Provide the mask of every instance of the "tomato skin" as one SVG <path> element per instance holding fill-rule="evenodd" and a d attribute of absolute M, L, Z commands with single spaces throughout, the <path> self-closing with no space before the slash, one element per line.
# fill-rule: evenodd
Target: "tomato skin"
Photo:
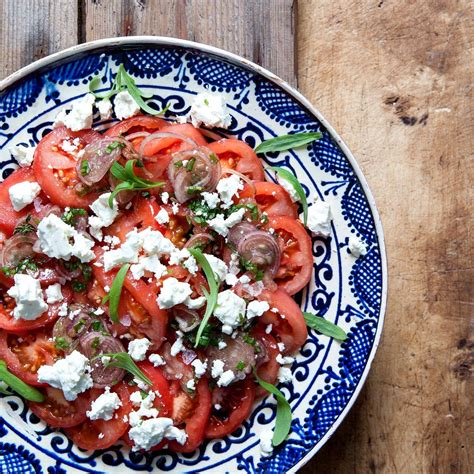
<path fill-rule="evenodd" d="M 79 138 L 84 145 L 101 138 L 100 134 L 92 130 L 85 130 L 78 132 L 72 132 L 65 127 L 60 127 L 55 129 L 43 138 L 39 143 L 36 149 L 33 165 L 33 170 L 37 181 L 52 203 L 57 204 L 63 207 L 67 206 L 86 209 L 101 193 L 92 191 L 83 196 L 78 195 L 73 187 L 67 187 L 57 175 L 58 170 L 68 174 L 72 183 L 79 183 L 75 169 L 76 163 L 76 159 L 67 153 L 62 153 L 59 149 L 63 141 L 68 139 Z"/>
<path fill-rule="evenodd" d="M 68 436 L 79 448 L 92 451 L 99 449 L 106 449 L 113 445 L 124 435 L 130 425 L 122 419 L 124 416 L 128 416 L 132 409 L 132 405 L 129 398 L 130 392 L 128 387 L 125 382 L 120 382 L 111 389 L 111 392 L 117 393 L 123 405 L 115 411 L 114 416 L 111 420 L 88 420 L 79 425 L 70 428 L 66 428 L 65 431 Z M 100 433 L 104 435 L 101 439 L 97 438 Z"/>
<path fill-rule="evenodd" d="M 0 358 L 5 361 L 10 371 L 26 383 L 35 386 L 45 386 L 47 385 L 38 381 L 37 372 L 38 368 L 42 365 L 52 365 L 59 353 L 50 339 L 50 334 L 42 331 L 32 332 L 23 335 L 24 343 L 19 343 L 17 335 L 4 331 L 0 331 Z"/>
<path fill-rule="evenodd" d="M 297 209 L 290 196 L 286 190 L 281 186 L 272 182 L 260 181 L 253 182 L 255 189 L 255 195 L 252 188 L 249 184 L 245 185 L 243 190 L 239 194 L 239 199 L 254 198 L 261 212 L 265 212 L 269 215 L 276 215 L 287 216 L 296 219 L 298 215 Z"/>
<path fill-rule="evenodd" d="M 257 375 L 263 380 L 271 384 L 275 384 L 279 372 L 280 366 L 276 360 L 277 356 L 280 352 L 277 345 L 277 342 L 273 336 L 265 332 L 263 327 L 257 326 L 252 330 L 252 334 L 265 348 L 268 360 L 257 367 Z M 258 399 L 268 395 L 268 392 L 258 385 L 256 388 L 255 398 Z"/>
<path fill-rule="evenodd" d="M 26 181 L 32 182 L 36 181 L 35 175 L 31 167 L 21 168 L 16 170 L 3 181 L 0 185 L 0 205 L 1 209 L 0 216 L 0 231 L 4 232 L 7 236 L 11 236 L 19 219 L 26 216 L 30 212 L 32 205 L 26 207 L 18 212 L 13 209 L 9 195 L 9 188 L 14 185 Z"/>
<path fill-rule="evenodd" d="M 255 384 L 251 378 L 247 378 L 242 381 L 237 382 L 228 387 L 219 388 L 215 388 L 214 392 L 219 391 L 218 397 L 218 402 L 230 411 L 229 416 L 224 420 L 212 413 L 205 433 L 205 437 L 210 439 L 221 438 L 235 431 L 250 414 L 255 396 Z M 217 395 L 213 392 L 213 397 Z"/>
<path fill-rule="evenodd" d="M 282 249 L 282 254 L 280 267 L 274 279 L 280 288 L 285 290 L 288 294 L 293 295 L 305 287 L 310 282 L 313 266 L 312 241 L 301 222 L 286 216 L 269 216 L 269 220 L 265 227 L 267 229 L 274 229 L 274 234 L 277 238 Z"/>
<path fill-rule="evenodd" d="M 218 157 L 223 169 L 233 169 L 256 181 L 265 181 L 265 176 L 263 166 L 261 161 L 255 153 L 253 149 L 249 147 L 246 143 L 240 140 L 232 139 L 224 139 L 208 144 L 208 146 Z"/>
<path fill-rule="evenodd" d="M 281 289 L 271 292 L 265 290 L 259 297 L 260 300 L 264 300 L 268 302 L 271 308 L 277 308 L 280 313 L 275 313 L 269 310 L 262 315 L 259 322 L 265 325 L 272 324 L 273 328 L 272 331 L 277 334 L 280 339 L 285 345 L 285 354 L 290 354 L 296 352 L 305 342 L 308 336 L 307 328 L 305 320 L 300 308 L 287 292 Z M 281 318 L 282 314 L 286 318 Z"/>
<path fill-rule="evenodd" d="M 122 121 L 109 128 L 104 134 L 104 136 L 109 136 L 114 137 L 140 131 L 148 131 L 152 133 L 155 132 L 166 125 L 166 121 L 158 117 L 138 115 Z"/>

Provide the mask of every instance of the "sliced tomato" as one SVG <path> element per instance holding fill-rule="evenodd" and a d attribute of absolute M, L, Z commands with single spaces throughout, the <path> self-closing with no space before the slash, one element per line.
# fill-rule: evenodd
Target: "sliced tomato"
<path fill-rule="evenodd" d="M 36 181 L 35 175 L 31 167 L 27 168 L 21 168 L 16 170 L 1 183 L 0 184 L 0 206 L 1 210 L 0 215 L 0 230 L 9 236 L 12 235 L 19 219 L 26 216 L 31 211 L 32 205 L 26 207 L 17 213 L 12 206 L 9 194 L 9 189 L 14 185 L 26 181 L 32 182 Z"/>
<path fill-rule="evenodd" d="M 207 379 L 203 377 L 199 381 L 196 386 L 196 392 L 193 399 L 181 389 L 179 382 L 174 382 L 172 386 L 174 397 L 174 404 L 172 418 L 178 426 L 184 427 L 187 435 L 187 440 L 183 446 L 175 441 L 169 442 L 169 449 L 176 452 L 191 452 L 198 448 L 203 441 L 211 410 L 211 396 L 208 385 Z"/>
<path fill-rule="evenodd" d="M 110 136 L 115 137 L 121 135 L 131 134 L 137 132 L 146 131 L 152 133 L 167 125 L 167 122 L 159 117 L 145 116 L 139 115 L 141 116 L 135 116 L 120 122 L 108 129 L 104 134 L 106 136 Z"/>
<path fill-rule="evenodd" d="M 0 358 L 5 361 L 10 371 L 27 383 L 36 386 L 45 386 L 44 383 L 38 382 L 37 371 L 43 365 L 52 365 L 59 354 L 53 343 L 49 334 L 42 331 L 32 331 L 21 336 L 4 331 L 0 331 Z"/>
<path fill-rule="evenodd" d="M 269 215 L 278 215 L 287 216 L 296 219 L 298 216 L 297 209 L 290 196 L 282 186 L 271 182 L 261 181 L 253 182 L 255 189 L 255 193 L 250 185 L 246 184 L 244 188 L 239 194 L 239 200 L 249 198 L 253 198 L 256 202 L 261 212 L 265 212 Z"/>
<path fill-rule="evenodd" d="M 132 405 L 130 401 L 130 392 L 125 382 L 121 382 L 114 386 L 111 391 L 117 393 L 123 405 L 115 411 L 114 417 L 110 420 L 96 420 L 94 421 L 88 420 L 77 426 L 65 429 L 66 433 L 79 448 L 87 450 L 107 449 L 118 441 L 125 433 L 129 426 L 128 422 L 124 421 L 124 417 L 129 415 L 132 410 Z"/>
<path fill-rule="evenodd" d="M 261 161 L 255 153 L 253 149 L 249 147 L 246 143 L 240 140 L 232 139 L 223 139 L 218 141 L 210 143 L 208 146 L 218 157 L 223 169 L 233 169 L 256 181 L 264 181 L 265 177 L 263 166 Z"/>
<path fill-rule="evenodd" d="M 266 355 L 266 359 L 257 369 L 257 375 L 262 379 L 270 384 L 274 384 L 277 378 L 280 366 L 276 360 L 277 355 L 280 353 L 275 338 L 270 334 L 266 334 L 263 327 L 257 326 L 252 330 L 252 334 L 264 348 Z M 266 396 L 269 393 L 261 387 L 257 385 L 255 396 L 256 399 Z"/>
<path fill-rule="evenodd" d="M 172 214 L 170 206 L 163 206 L 168 211 L 169 217 L 169 221 L 166 225 L 164 234 L 173 244 L 179 248 L 182 248 L 189 239 L 188 234 L 190 231 L 192 226 L 190 222 L 187 214 L 185 208 L 181 207 L 177 214 Z"/>
<path fill-rule="evenodd" d="M 92 400 L 98 397 L 102 391 L 95 389 L 88 390 L 86 393 L 79 394 L 77 399 L 73 401 L 68 401 L 65 399 L 62 391 L 58 389 L 50 387 L 46 387 L 42 391 L 45 397 L 44 402 L 29 402 L 29 407 L 34 414 L 47 423 L 50 427 L 57 428 L 67 428 L 76 426 L 87 420 L 86 412 L 90 409 Z"/>
<path fill-rule="evenodd" d="M 235 431 L 250 414 L 255 396 L 255 384 L 251 378 L 247 378 L 239 382 L 235 383 L 228 387 L 215 388 L 212 395 L 212 400 L 213 406 L 210 419 L 204 437 L 213 439 L 217 438 L 221 438 Z M 217 402 L 221 407 L 221 410 L 216 410 L 214 406 Z"/>
<path fill-rule="evenodd" d="M 308 336 L 307 328 L 305 320 L 300 308 L 290 295 L 281 288 L 273 292 L 265 291 L 260 294 L 259 299 L 267 301 L 271 308 L 277 308 L 278 314 L 270 310 L 264 313 L 260 318 L 260 322 L 265 325 L 269 324 L 273 324 L 273 331 L 285 345 L 285 353 L 290 354 L 297 351 L 305 342 Z"/>
<path fill-rule="evenodd" d="M 70 302 L 72 298 L 72 291 L 67 287 L 62 287 L 63 300 L 60 302 L 51 304 L 46 312 L 38 318 L 33 320 L 15 319 L 12 315 L 13 310 L 15 307 L 15 302 L 12 298 L 5 294 L 0 294 L 0 328 L 10 332 L 20 334 L 49 325 L 55 321 L 59 316 L 59 311 L 62 304 Z"/>
<path fill-rule="evenodd" d="M 79 138 L 80 142 L 79 148 L 82 148 L 93 141 L 101 138 L 100 134 L 92 130 L 86 130 L 78 132 L 72 132 L 65 127 L 60 127 L 55 129 L 43 138 L 36 148 L 33 166 L 34 173 L 38 182 L 43 190 L 53 203 L 64 207 L 68 206 L 72 207 L 87 208 L 101 194 L 97 191 L 92 190 L 85 194 L 78 192 L 77 188 L 81 183 L 78 178 L 75 168 L 77 159 L 72 155 L 62 149 L 62 144 L 65 140 Z"/>
<path fill-rule="evenodd" d="M 265 228 L 274 230 L 274 234 L 277 238 L 282 251 L 280 267 L 274 279 L 278 286 L 291 295 L 296 293 L 305 287 L 310 282 L 313 266 L 312 243 L 310 238 L 303 225 L 298 221 L 289 217 L 283 216 L 270 216 Z"/>

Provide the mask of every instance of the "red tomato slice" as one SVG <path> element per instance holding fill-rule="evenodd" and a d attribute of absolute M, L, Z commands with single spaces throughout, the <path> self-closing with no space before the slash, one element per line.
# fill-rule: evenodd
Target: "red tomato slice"
<path fill-rule="evenodd" d="M 297 209 L 290 196 L 284 188 L 277 184 L 270 182 L 262 181 L 258 181 L 253 183 L 255 187 L 255 195 L 253 192 L 252 186 L 246 184 L 244 188 L 239 194 L 239 200 L 247 198 L 254 198 L 261 212 L 265 212 L 269 215 L 278 215 L 287 216 L 296 219 L 298 216 Z"/>
<path fill-rule="evenodd" d="M 283 216 L 269 216 L 269 220 L 265 227 L 274 229 L 276 236 L 282 249 L 282 255 L 280 267 L 274 279 L 278 286 L 291 295 L 295 294 L 307 285 L 310 280 L 313 267 L 312 242 L 303 225 L 298 221 L 289 217 Z"/>
<path fill-rule="evenodd" d="M 125 433 L 129 426 L 128 421 L 124 421 L 124 417 L 129 415 L 132 410 L 132 405 L 130 401 L 130 392 L 125 382 L 121 382 L 114 386 L 111 391 L 117 393 L 123 406 L 116 410 L 113 418 L 107 421 L 103 420 L 96 420 L 94 421 L 88 420 L 77 426 L 65 429 L 66 434 L 79 448 L 87 450 L 107 449 L 118 441 Z"/>
<path fill-rule="evenodd" d="M 280 366 L 276 360 L 277 355 L 280 353 L 275 339 L 271 334 L 266 334 L 263 327 L 257 326 L 252 331 L 252 335 L 264 346 L 267 360 L 258 367 L 257 374 L 263 380 L 271 384 L 275 384 L 279 372 Z M 268 395 L 268 392 L 259 386 L 257 386 L 256 389 L 255 398 L 258 399 Z"/>
<path fill-rule="evenodd" d="M 276 313 L 269 310 L 260 317 L 260 322 L 265 325 L 269 324 L 273 325 L 273 332 L 277 334 L 280 339 L 285 345 L 285 353 L 290 354 L 296 352 L 305 342 L 308 336 L 307 328 L 305 320 L 300 308 L 290 295 L 281 288 L 273 292 L 265 290 L 258 298 L 269 302 L 271 308 L 276 308 L 280 312 Z"/>
<path fill-rule="evenodd" d="M 36 386 L 45 386 L 46 384 L 38 382 L 37 371 L 43 365 L 52 365 L 59 354 L 52 341 L 50 341 L 50 334 L 42 331 L 36 332 L 30 332 L 22 336 L 0 331 L 0 358 L 5 361 L 10 371 L 27 383 Z"/>
<path fill-rule="evenodd" d="M 212 401 L 213 405 L 217 403 L 221 405 L 222 409 L 218 411 L 213 407 L 210 419 L 204 437 L 213 439 L 217 438 L 221 438 L 235 431 L 250 414 L 255 396 L 255 383 L 249 377 L 239 382 L 235 383 L 228 387 L 215 388 L 212 395 Z"/>
<path fill-rule="evenodd" d="M 211 410 L 211 396 L 208 385 L 208 381 L 203 376 L 196 385 L 196 392 L 193 399 L 181 389 L 179 382 L 174 382 L 171 389 L 174 390 L 174 404 L 172 417 L 176 424 L 183 425 L 187 435 L 186 443 L 182 445 L 174 441 L 169 442 L 169 449 L 176 452 L 191 452 L 198 448 L 204 438 L 206 427 L 208 423 Z"/>
<path fill-rule="evenodd" d="M 36 148 L 33 168 L 36 178 L 42 189 L 47 195 L 53 203 L 64 207 L 68 206 L 73 207 L 87 208 L 98 197 L 100 193 L 96 191 L 92 191 L 85 195 L 79 195 L 75 188 L 80 182 L 77 176 L 75 168 L 76 164 L 76 158 L 62 150 L 62 144 L 64 140 L 78 138 L 80 139 L 80 143 L 79 148 L 82 148 L 93 141 L 101 138 L 100 134 L 92 130 L 86 130 L 78 132 L 71 132 L 65 127 L 60 127 L 55 129 L 43 138 Z"/>
<path fill-rule="evenodd" d="M 90 409 L 92 400 L 98 397 L 102 392 L 101 390 L 93 389 L 79 395 L 77 399 L 73 401 L 66 401 L 61 390 L 50 387 L 47 387 L 42 391 L 45 396 L 45 401 L 40 403 L 34 402 L 28 402 L 29 407 L 34 414 L 47 423 L 50 427 L 57 428 L 67 428 L 76 426 L 87 420 L 86 412 Z"/>
<path fill-rule="evenodd" d="M 13 299 L 4 294 L 0 296 L 0 328 L 13 333 L 22 334 L 28 331 L 34 330 L 50 324 L 57 319 L 61 304 L 65 302 L 70 302 L 72 298 L 72 291 L 67 287 L 62 287 L 63 301 L 49 305 L 49 309 L 37 319 L 31 320 L 15 319 L 11 315 L 15 306 L 15 303 Z"/>
<path fill-rule="evenodd" d="M 104 134 L 106 136 L 110 136 L 115 137 L 121 135 L 131 134 L 136 132 L 145 131 L 152 133 L 167 125 L 167 122 L 161 118 L 149 116 L 135 116 L 120 122 L 108 129 Z"/>
<path fill-rule="evenodd" d="M 264 181 L 265 179 L 264 170 L 261 161 L 255 153 L 253 149 L 249 147 L 246 143 L 240 140 L 232 139 L 224 139 L 208 144 L 208 146 L 218 157 L 223 169 L 233 169 L 256 181 Z"/>
<path fill-rule="evenodd" d="M 31 211 L 32 205 L 26 207 L 18 212 L 14 211 L 9 196 L 9 188 L 14 185 L 26 181 L 32 182 L 36 181 L 32 168 L 28 167 L 29 168 L 21 168 L 15 171 L 0 184 L 0 206 L 1 210 L 0 215 L 0 230 L 9 236 L 11 236 L 19 219 L 26 216 Z"/>

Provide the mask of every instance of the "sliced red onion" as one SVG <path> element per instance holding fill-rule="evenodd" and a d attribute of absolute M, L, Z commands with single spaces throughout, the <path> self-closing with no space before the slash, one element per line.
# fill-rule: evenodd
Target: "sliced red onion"
<path fill-rule="evenodd" d="M 100 354 L 124 352 L 125 350 L 121 342 L 111 336 L 103 334 L 94 330 L 82 336 L 79 340 L 78 350 L 91 360 L 91 376 L 94 382 L 94 387 L 98 388 L 102 388 L 113 385 L 120 381 L 125 376 L 125 370 L 116 367 L 108 366 L 102 362 L 101 357 L 94 358 Z"/>
<path fill-rule="evenodd" d="M 92 324 L 93 319 L 90 315 L 94 308 L 88 306 L 77 304 L 73 304 L 68 309 L 69 311 L 69 315 L 64 317 L 60 317 L 56 322 L 53 328 L 53 338 L 63 338 L 66 343 L 65 352 L 72 352 L 77 346 L 79 338 L 88 332 Z"/>
<path fill-rule="evenodd" d="M 211 242 L 214 241 L 214 237 L 211 235 L 207 233 L 201 233 L 194 235 L 188 240 L 184 246 L 186 248 L 192 248 L 198 246 L 202 246 L 206 245 Z"/>
<path fill-rule="evenodd" d="M 227 238 L 227 242 L 234 246 L 236 250 L 240 242 L 247 234 L 255 232 L 258 230 L 254 225 L 248 222 L 241 222 L 231 228 Z"/>
<path fill-rule="evenodd" d="M 196 149 L 183 151 L 174 154 L 173 158 L 168 166 L 168 174 L 174 189 L 176 199 L 181 203 L 193 198 L 196 193 L 205 191 L 210 192 L 214 191 L 221 176 L 221 164 L 212 160 L 210 156 L 213 153 L 208 149 L 204 147 L 200 147 Z M 195 160 L 191 170 L 181 164 L 184 162 L 190 162 L 190 160 Z"/>
<path fill-rule="evenodd" d="M 131 146 L 126 140 L 116 137 L 105 137 L 89 144 L 84 148 L 84 152 L 82 156 L 78 161 L 76 167 L 77 176 L 83 183 L 89 186 L 99 182 L 106 174 L 114 162 L 117 161 L 122 154 L 122 148 Z M 120 142 L 122 146 L 116 146 L 115 148 L 107 150 L 114 142 Z M 84 173 L 84 169 L 87 169 L 87 173 Z"/>
<path fill-rule="evenodd" d="M 219 359 L 224 362 L 224 371 L 231 370 L 234 372 L 238 372 L 237 367 L 242 361 L 245 367 L 240 372 L 247 374 L 251 372 L 256 363 L 256 354 L 253 346 L 245 342 L 238 336 L 234 339 L 225 336 L 226 347 L 222 349 L 214 346 L 209 346 L 206 350 L 206 356 L 208 360 L 208 370 L 211 369 L 213 361 Z"/>
<path fill-rule="evenodd" d="M 275 238 L 267 232 L 259 230 L 246 234 L 240 241 L 237 246 L 237 251 L 243 259 L 255 265 L 260 269 L 268 271 L 273 277 L 279 269 L 281 257 L 281 251 Z"/>
<path fill-rule="evenodd" d="M 55 269 L 57 273 L 60 277 L 65 279 L 67 281 L 71 281 L 77 278 L 82 274 L 82 270 L 79 266 L 76 268 L 72 270 L 68 270 L 64 265 L 62 261 L 60 260 L 55 267 Z"/>
<path fill-rule="evenodd" d="M 142 138 L 146 137 L 150 135 L 150 132 L 146 131 L 141 131 L 137 132 L 127 135 L 126 136 L 127 141 L 131 141 L 137 138 Z"/>
<path fill-rule="evenodd" d="M 190 309 L 183 305 L 177 305 L 171 309 L 172 317 L 178 322 L 179 328 L 182 332 L 189 332 L 196 328 L 200 323 L 200 318 L 197 311 Z"/>
<path fill-rule="evenodd" d="M 139 151 L 139 155 L 142 156 L 144 155 L 145 148 L 147 144 L 154 140 L 166 138 L 170 138 L 188 143 L 192 149 L 199 148 L 195 141 L 186 136 L 170 132 L 157 132 L 147 136 L 140 144 Z M 131 138 L 127 137 L 129 139 Z"/>
<path fill-rule="evenodd" d="M 162 356 L 166 363 L 163 367 L 164 376 L 169 380 L 179 380 L 184 387 L 186 383 L 194 377 L 194 372 L 192 368 L 184 363 L 180 355 L 176 356 L 171 356 L 171 345 L 168 343 L 164 343 L 160 351 L 160 355 Z"/>
<path fill-rule="evenodd" d="M 33 248 L 37 239 L 35 235 L 27 234 L 28 235 L 16 234 L 5 241 L 1 253 L 1 266 L 14 267 L 22 260 L 33 255 L 35 250 Z"/>
<path fill-rule="evenodd" d="M 197 356 L 196 352 L 195 352 L 191 350 L 186 350 L 182 352 L 182 359 L 184 363 L 185 364 L 189 366 L 196 358 Z"/>

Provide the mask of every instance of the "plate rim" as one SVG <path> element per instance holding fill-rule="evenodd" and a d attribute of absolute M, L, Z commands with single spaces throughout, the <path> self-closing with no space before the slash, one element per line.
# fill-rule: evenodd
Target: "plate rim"
<path fill-rule="evenodd" d="M 366 179 L 355 157 L 347 145 L 334 128 L 317 108 L 301 93 L 294 87 L 284 80 L 267 69 L 241 56 L 223 49 L 203 43 L 166 36 L 138 35 L 99 39 L 66 48 L 37 60 L 19 69 L 0 81 L 0 93 L 17 82 L 58 60 L 65 59 L 97 49 L 123 45 L 144 46 L 148 44 L 155 45 L 181 47 L 185 49 L 193 49 L 216 56 L 248 69 L 274 83 L 306 108 L 326 129 L 349 161 L 361 185 L 373 216 L 380 254 L 382 273 L 382 289 L 380 310 L 375 338 L 363 372 L 351 397 L 341 413 L 326 433 L 300 461 L 290 468 L 288 472 L 292 473 L 296 472 L 309 462 L 326 443 L 339 427 L 353 406 L 365 384 L 380 343 L 384 325 L 388 292 L 388 272 L 385 239 L 381 219 L 373 195 Z"/>

